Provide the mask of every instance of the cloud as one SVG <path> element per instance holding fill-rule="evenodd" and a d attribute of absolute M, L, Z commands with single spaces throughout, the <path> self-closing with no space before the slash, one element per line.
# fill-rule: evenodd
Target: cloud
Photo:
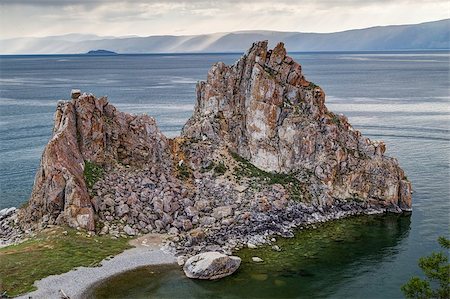
<path fill-rule="evenodd" d="M 332 0 L 232 0 L 228 1 L 212 0 L 192 0 L 188 1 L 162 0 L 148 1 L 136 0 L 0 0 L 0 38 L 7 38 L 21 36 L 40 36 L 73 33 L 91 33 L 101 35 L 139 35 L 143 36 L 159 34 L 194 34 L 243 30 L 264 30 L 330 32 L 348 29 L 390 24 L 413 23 L 448 18 L 448 0 Z"/>

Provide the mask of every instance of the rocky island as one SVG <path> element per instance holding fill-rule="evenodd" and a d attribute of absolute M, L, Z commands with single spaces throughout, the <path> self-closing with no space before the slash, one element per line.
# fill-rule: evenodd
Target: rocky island
<path fill-rule="evenodd" d="M 99 50 L 91 50 L 86 53 L 86 55 L 118 55 L 118 53 L 115 53 L 117 52 L 101 49 L 97 49 Z"/>
<path fill-rule="evenodd" d="M 134 115 L 118 111 L 105 97 L 97 98 L 91 94 L 73 91 L 71 100 L 58 102 L 52 137 L 45 148 L 35 180 L 31 197 L 24 208 L 4 210 L 0 217 L 0 235 L 3 242 L 15 242 L 30 232 L 52 225 L 63 225 L 112 236 L 128 235 L 133 236 L 153 232 L 169 234 L 166 246 L 178 256 L 181 264 L 198 253 L 216 252 L 213 256 L 222 259 L 239 248 L 267 243 L 274 236 L 291 237 L 295 228 L 353 215 L 390 212 L 399 213 L 411 210 L 411 185 L 396 159 L 385 156 L 385 143 L 368 139 L 350 125 L 346 117 L 329 111 L 325 105 L 325 91 L 305 78 L 301 65 L 288 56 L 282 42 L 270 51 L 266 40 L 254 44 L 234 65 L 216 64 L 208 71 L 207 80 L 197 83 L 197 100 L 194 113 L 184 126 L 180 136 L 170 139 L 160 131 L 154 119 L 147 115 Z M 230 258 L 232 264 L 224 262 L 222 268 L 237 270 L 240 261 Z M 195 268 L 186 263 L 185 270 Z M 202 275 L 194 272 L 193 277 Z"/>

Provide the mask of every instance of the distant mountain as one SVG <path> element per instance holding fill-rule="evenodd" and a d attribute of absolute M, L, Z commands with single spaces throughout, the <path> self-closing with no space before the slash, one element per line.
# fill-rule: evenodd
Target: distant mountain
<path fill-rule="evenodd" d="M 1 40 L 0 54 L 52 54 L 85 53 L 92 49 L 107 49 L 119 53 L 162 53 L 217 52 L 242 52 L 253 42 L 259 40 L 269 40 L 270 47 L 280 41 L 285 43 L 288 51 L 351 51 L 382 50 L 407 50 L 450 49 L 450 19 L 437 21 L 410 25 L 402 25 L 382 26 L 331 33 L 312 33 L 265 31 L 244 31 L 198 35 L 182 36 L 173 36 L 169 35 L 141 37 L 132 36 L 126 37 L 103 37 L 92 35 L 73 34 L 38 38 L 20 38 Z"/>
<path fill-rule="evenodd" d="M 117 55 L 118 53 L 112 51 L 100 49 L 98 50 L 90 50 L 90 51 L 85 54 L 87 55 Z"/>

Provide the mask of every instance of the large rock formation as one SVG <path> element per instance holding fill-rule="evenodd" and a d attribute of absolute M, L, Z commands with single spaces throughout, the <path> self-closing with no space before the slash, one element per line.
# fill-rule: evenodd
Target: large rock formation
<path fill-rule="evenodd" d="M 65 224 L 116 236 L 153 232 L 168 233 L 174 236 L 172 245 L 179 253 L 188 255 L 204 251 L 218 251 L 229 253 L 232 249 L 248 243 L 257 244 L 264 243 L 270 235 L 293 236 L 292 228 L 357 214 L 390 211 L 398 212 L 411 209 L 411 187 L 397 161 L 384 155 L 385 143 L 371 141 L 352 128 L 344 116 L 332 114 L 326 107 L 324 90 L 305 79 L 300 65 L 287 56 L 282 43 L 268 52 L 267 42 L 254 43 L 249 52 L 231 67 L 219 62 L 210 69 L 206 82 L 200 82 L 197 87 L 197 104 L 192 118 L 187 122 L 180 137 L 168 139 L 159 131 L 153 118 L 145 115 L 133 115 L 117 111 L 106 99 L 74 91 L 70 101 L 58 103 L 53 135 L 44 151 L 29 203 L 12 219 L 2 219 L 2 227 L 17 221 L 22 228 L 44 227 L 49 224 Z M 14 234 L 13 230 L 1 228 L 0 235 L 3 239 Z"/>
<path fill-rule="evenodd" d="M 310 182 L 316 182 L 311 190 L 320 204 L 331 204 L 336 200 L 357 199 L 396 209 L 408 210 L 411 206 L 411 187 L 397 161 L 384 155 L 386 145 L 382 142 L 375 142 L 364 137 L 349 124 L 346 117 L 330 112 L 325 105 L 325 93 L 320 87 L 306 80 L 300 65 L 287 56 L 283 43 L 279 43 L 273 50 L 267 50 L 267 41 L 254 43 L 247 54 L 230 67 L 220 63 L 215 64 L 208 73 L 207 81 L 197 83 L 197 101 L 194 114 L 183 129 L 183 136 L 198 138 L 207 138 L 219 143 L 225 143 L 229 148 L 261 169 L 271 172 L 291 173 L 296 176 L 305 175 L 309 177 Z"/>
<path fill-rule="evenodd" d="M 86 184 L 84 175 L 85 161 L 103 165 L 114 163 L 120 163 L 132 165 L 157 164 L 170 171 L 171 161 L 168 139 L 161 133 L 157 127 L 154 119 L 146 115 L 135 116 L 117 111 L 115 107 L 109 104 L 106 98 L 96 99 L 93 95 L 83 94 L 73 94 L 73 100 L 66 102 L 59 102 L 56 112 L 52 138 L 47 145 L 42 156 L 40 165 L 36 175 L 32 194 L 27 206 L 23 212 L 22 218 L 25 222 L 34 223 L 44 219 L 53 223 L 66 223 L 73 227 L 79 227 L 94 231 L 94 210 Z"/>

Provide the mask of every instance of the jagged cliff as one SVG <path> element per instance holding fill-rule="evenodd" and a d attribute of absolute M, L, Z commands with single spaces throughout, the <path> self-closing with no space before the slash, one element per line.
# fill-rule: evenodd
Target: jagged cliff
<path fill-rule="evenodd" d="M 122 233 L 132 235 L 149 232 L 168 232 L 175 236 L 173 245 L 178 251 L 185 252 L 219 249 L 226 252 L 250 240 L 258 243 L 271 234 L 290 236 L 294 227 L 356 214 L 390 211 L 399 212 L 411 209 L 411 187 L 397 161 L 384 155 L 386 145 L 365 138 L 349 124 L 345 116 L 332 114 L 326 107 L 324 90 L 305 79 L 300 65 L 287 56 L 282 42 L 273 50 L 267 50 L 267 42 L 254 43 L 246 55 L 230 67 L 220 62 L 211 67 L 206 81 L 197 84 L 197 101 L 194 113 L 184 127 L 180 137 L 168 139 L 159 131 L 153 118 L 145 115 L 137 116 L 117 111 L 106 99 L 87 94 L 73 93 L 72 100 L 59 103 L 56 111 L 53 135 L 44 151 L 28 205 L 20 210 L 17 218 L 21 228 L 44 227 L 49 224 L 63 224 L 115 235 Z M 93 182 L 89 170 L 92 164 L 99 170 Z"/>
<path fill-rule="evenodd" d="M 40 166 L 37 172 L 31 197 L 27 206 L 23 211 L 22 219 L 29 223 L 34 223 L 44 219 L 60 224 L 65 223 L 73 227 L 79 227 L 94 231 L 94 210 L 85 180 L 84 172 L 85 160 L 103 166 L 121 163 L 132 165 L 157 164 L 169 171 L 171 166 L 171 158 L 167 139 L 159 130 L 154 119 L 146 115 L 136 116 L 117 111 L 115 107 L 109 104 L 106 98 L 96 98 L 92 95 L 75 95 L 71 101 L 59 103 L 56 111 L 52 138 L 47 145 L 42 156 Z"/>
<path fill-rule="evenodd" d="M 317 183 L 312 191 L 321 204 L 330 204 L 336 199 L 357 199 L 366 200 L 386 207 L 390 206 L 406 210 L 411 207 L 411 187 L 396 159 L 384 156 L 385 146 L 384 142 L 374 142 L 362 136 L 360 132 L 352 128 L 345 116 L 332 113 L 325 105 L 325 93 L 320 87 L 306 80 L 303 74 L 301 66 L 286 55 L 286 50 L 281 42 L 273 50 L 267 51 L 267 41 L 254 44 L 247 54 L 231 67 L 219 62 L 210 69 L 206 82 L 199 82 L 197 86 L 197 103 L 193 117 L 187 123 L 183 129 L 183 136 L 212 139 L 216 142 L 223 142 L 231 149 L 261 169 L 273 172 L 291 173 L 297 176 L 307 176 Z"/>

